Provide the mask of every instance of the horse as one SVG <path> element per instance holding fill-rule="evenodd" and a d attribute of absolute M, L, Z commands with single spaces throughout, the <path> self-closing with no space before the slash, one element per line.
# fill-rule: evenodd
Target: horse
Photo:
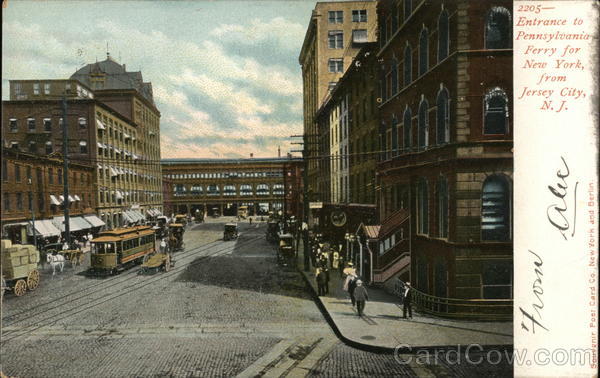
<path fill-rule="evenodd" d="M 50 263 L 53 272 L 52 275 L 55 275 L 57 265 L 60 269 L 61 274 L 62 273 L 64 268 L 65 263 L 65 259 L 63 255 L 59 254 L 47 254 L 46 259 L 48 263 Z"/>

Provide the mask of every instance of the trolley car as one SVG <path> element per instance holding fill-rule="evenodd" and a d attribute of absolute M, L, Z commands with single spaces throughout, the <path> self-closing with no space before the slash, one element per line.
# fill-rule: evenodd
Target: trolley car
<path fill-rule="evenodd" d="M 98 237 L 92 240 L 92 248 L 90 274 L 116 274 L 124 270 L 129 267 L 143 262 L 145 257 L 155 251 L 155 234 L 150 226 L 136 226 L 128 228 L 119 228 L 112 230 L 101 232 Z"/>

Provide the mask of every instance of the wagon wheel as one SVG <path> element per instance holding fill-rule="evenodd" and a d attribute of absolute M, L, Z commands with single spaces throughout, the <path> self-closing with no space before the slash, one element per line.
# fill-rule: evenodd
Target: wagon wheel
<path fill-rule="evenodd" d="M 34 290 L 38 287 L 40 278 L 40 274 L 37 270 L 33 270 L 29 272 L 27 279 L 27 288 L 30 290 Z"/>
<path fill-rule="evenodd" d="M 170 271 L 171 265 L 171 260 L 169 255 L 167 255 L 164 262 L 164 268 L 165 272 L 166 272 Z"/>
<path fill-rule="evenodd" d="M 15 284 L 15 285 L 13 289 L 15 295 L 18 296 L 23 296 L 26 292 L 27 288 L 27 284 L 25 280 L 23 279 L 19 279 Z"/>

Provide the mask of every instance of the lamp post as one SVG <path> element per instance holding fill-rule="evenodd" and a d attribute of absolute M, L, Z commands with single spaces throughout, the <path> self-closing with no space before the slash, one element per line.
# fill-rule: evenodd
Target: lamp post
<path fill-rule="evenodd" d="M 29 209 L 30 207 L 32 218 L 33 238 L 35 248 L 37 249 L 37 234 L 35 224 L 35 212 L 33 204 L 33 196 L 32 183 L 32 179 L 28 177 L 28 184 L 30 188 Z"/>

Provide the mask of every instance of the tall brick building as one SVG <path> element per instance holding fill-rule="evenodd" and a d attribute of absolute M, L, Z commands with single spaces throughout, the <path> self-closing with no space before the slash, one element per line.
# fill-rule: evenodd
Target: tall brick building
<path fill-rule="evenodd" d="M 512 301 L 512 178 L 513 174 L 512 85 L 512 1 L 485 2 L 466 0 L 397 1 L 383 0 L 378 3 L 380 76 L 379 80 L 382 154 L 377 169 L 380 184 L 379 207 L 381 219 L 386 219 L 400 210 L 407 211 L 410 232 L 388 237 L 377 252 L 381 258 L 389 253 L 397 257 L 384 266 L 379 266 L 380 278 L 397 276 L 413 282 L 413 286 L 422 292 L 439 298 L 478 299 L 483 312 L 486 304 L 497 299 Z M 396 263 L 407 252 L 411 258 L 400 265 Z M 513 312 L 510 305 L 496 311 Z M 446 306 L 443 311 L 462 311 Z M 411 245 L 400 250 L 396 246 Z"/>

